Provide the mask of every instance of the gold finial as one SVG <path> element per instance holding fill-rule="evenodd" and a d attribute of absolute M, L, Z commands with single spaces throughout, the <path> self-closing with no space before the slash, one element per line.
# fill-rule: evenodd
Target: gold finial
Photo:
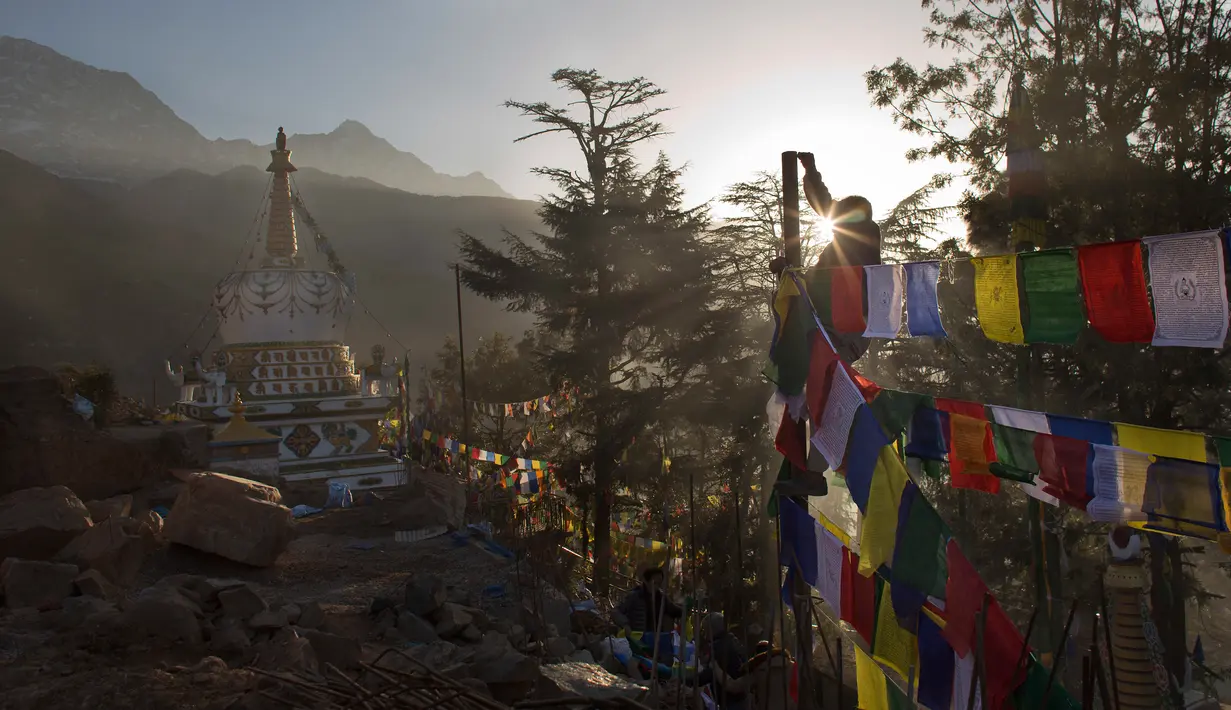
<path fill-rule="evenodd" d="M 243 414 L 246 409 L 238 390 L 236 390 L 233 401 L 228 410 L 232 413 L 233 417 L 240 419 L 244 419 Z"/>

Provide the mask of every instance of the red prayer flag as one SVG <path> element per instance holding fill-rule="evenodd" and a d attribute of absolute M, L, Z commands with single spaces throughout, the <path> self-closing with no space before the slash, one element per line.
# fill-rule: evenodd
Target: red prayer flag
<path fill-rule="evenodd" d="M 1091 325 L 1105 340 L 1115 343 L 1152 342 L 1155 324 L 1148 298 L 1139 241 L 1135 241 L 1082 246 L 1077 251 L 1080 273 L 1088 318 Z"/>
<path fill-rule="evenodd" d="M 1089 445 L 1086 441 L 1048 434 L 1039 434 L 1035 437 L 1034 446 L 1035 457 L 1040 467 L 1040 478 L 1043 482 L 1044 492 L 1055 497 L 1070 506 L 1085 510 L 1093 495 L 1087 490 L 1086 474 L 1088 463 Z"/>
<path fill-rule="evenodd" d="M 835 330 L 842 333 L 863 333 L 867 327 L 863 307 L 863 292 L 864 270 L 863 266 L 842 266 L 832 269 L 831 286 L 832 318 Z"/>
<path fill-rule="evenodd" d="M 936 397 L 936 409 L 960 416 L 949 418 L 948 454 L 951 484 L 955 488 L 973 489 L 996 495 L 1000 490 L 1000 479 L 991 474 L 988 464 L 997 461 L 994 440 L 990 426 L 987 422 L 983 404 Z M 982 424 L 982 439 L 971 443 L 967 427 L 971 420 L 979 420 Z"/>
<path fill-rule="evenodd" d="M 948 578 L 945 590 L 946 625 L 942 632 L 952 648 L 963 659 L 973 648 L 976 616 L 982 608 L 988 589 L 968 560 L 964 556 L 956 542 L 951 539 L 947 545 Z"/>
<path fill-rule="evenodd" d="M 850 624 L 870 646 L 872 642 L 876 613 L 876 581 L 874 576 L 865 577 L 858 572 L 859 556 L 847 548 L 843 548 L 843 553 L 840 619 Z"/>
<path fill-rule="evenodd" d="M 813 340 L 808 374 L 805 387 L 807 406 L 812 422 L 820 422 L 827 402 L 833 372 L 840 359 L 827 340 L 824 333 L 819 328 L 811 334 Z"/>
<path fill-rule="evenodd" d="M 791 418 L 789 405 L 784 405 L 784 412 L 775 441 L 776 449 L 796 467 L 802 469 L 807 470 L 807 454 L 808 440 L 805 420 L 801 418 L 798 422 Z"/>
<path fill-rule="evenodd" d="M 1023 637 L 996 599 L 989 598 L 989 604 L 983 640 L 986 678 L 988 688 L 989 706 L 988 710 L 996 710 L 1006 706 L 1005 702 L 1016 688 L 1025 678 L 1016 664 L 1022 657 Z"/>

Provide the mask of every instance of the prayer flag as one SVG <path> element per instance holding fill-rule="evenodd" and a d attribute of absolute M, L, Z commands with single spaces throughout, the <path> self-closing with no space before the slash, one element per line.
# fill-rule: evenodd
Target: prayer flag
<path fill-rule="evenodd" d="M 897 338 L 901 329 L 905 290 L 905 273 L 902 265 L 891 264 L 864 266 L 868 299 L 868 308 L 867 327 L 863 333 L 864 337 Z"/>
<path fill-rule="evenodd" d="M 1043 413 L 1000 406 L 988 405 L 987 409 L 991 412 L 993 422 L 1007 427 L 1039 433 L 1052 433 L 1050 427 L 1047 416 Z"/>
<path fill-rule="evenodd" d="M 1016 270 L 1017 266 L 1017 254 L 1000 256 L 978 257 L 971 260 L 975 273 L 974 283 L 976 307 L 979 323 L 986 337 L 994 341 L 1019 344 L 1023 343 L 1023 335 Z"/>
<path fill-rule="evenodd" d="M 792 279 L 786 278 L 782 283 L 775 301 L 775 339 L 771 346 L 772 378 L 787 397 L 802 394 L 807 377 L 812 343 L 811 333 L 817 328 L 815 318 L 800 295 Z"/>
<path fill-rule="evenodd" d="M 949 433 L 948 414 L 938 408 L 918 407 L 914 412 L 908 432 L 906 451 L 907 456 L 933 461 L 944 461 L 949 449 L 948 437 Z"/>
<path fill-rule="evenodd" d="M 918 407 L 934 408 L 935 401 L 933 397 L 926 395 L 888 389 L 884 389 L 869 403 L 877 421 L 891 438 L 895 438 L 907 429 Z"/>
<path fill-rule="evenodd" d="M 943 398 L 936 398 L 937 409 L 949 413 L 949 448 L 948 452 L 951 485 L 956 488 L 967 488 L 994 494 L 1000 491 L 1000 482 L 989 470 L 988 465 L 996 461 L 995 447 L 990 428 L 985 416 L 983 404 Z"/>
<path fill-rule="evenodd" d="M 947 543 L 951 533 L 948 527 L 921 493 L 914 482 L 910 481 L 906 485 L 901 499 L 898 526 L 892 568 L 895 586 L 908 586 L 928 596 L 944 599 L 947 576 Z"/>
<path fill-rule="evenodd" d="M 1192 234 L 1154 237 L 1143 240 L 1148 249 L 1150 282 L 1155 312 L 1155 329 L 1152 344 L 1156 346 L 1175 346 L 1221 348 L 1225 340 L 1228 326 L 1228 302 L 1225 286 L 1225 269 L 1221 241 L 1217 231 Z"/>
<path fill-rule="evenodd" d="M 1035 440 L 1035 455 L 1040 467 L 1040 479 L 1043 483 L 1044 492 L 1075 508 L 1085 510 L 1091 497 L 1088 480 L 1089 452 L 1090 445 L 1087 441 L 1061 436 L 1038 434 Z"/>
<path fill-rule="evenodd" d="M 983 607 L 988 589 L 954 540 L 950 540 L 947 545 L 948 579 L 946 585 L 945 609 L 946 613 L 945 637 L 959 657 L 965 658 L 974 647 L 975 625 L 975 617 Z"/>
<path fill-rule="evenodd" d="M 904 270 L 906 277 L 906 304 L 908 333 L 913 337 L 948 337 L 941 322 L 938 303 L 937 286 L 939 275 L 939 263 L 935 261 L 904 264 Z"/>
<path fill-rule="evenodd" d="M 837 368 L 840 359 L 823 332 L 817 328 L 811 335 L 813 341 L 807 377 L 805 395 L 809 413 L 813 422 L 818 422 L 822 420 L 834 372 Z"/>
<path fill-rule="evenodd" d="M 861 532 L 861 553 L 859 573 L 865 576 L 871 575 L 882 565 L 893 559 L 899 508 L 903 492 L 909 479 L 901 461 L 892 446 L 885 446 L 881 450 L 871 483 L 866 514 L 863 518 Z"/>
<path fill-rule="evenodd" d="M 1219 474 L 1222 505 L 1223 521 L 1222 532 L 1231 532 L 1231 439 L 1219 437 L 1214 440 L 1218 454 L 1220 470 Z M 1223 550 L 1230 554 L 1231 550 Z"/>
<path fill-rule="evenodd" d="M 1093 496 L 1086 508 L 1088 514 L 1095 521 L 1120 524 L 1145 521 L 1149 518 L 1142 510 L 1147 480 L 1147 471 L 1150 463 L 1148 455 L 1119 447 L 1094 445 L 1091 466 L 1094 483 Z"/>
<path fill-rule="evenodd" d="M 859 408 L 856 414 L 847 451 L 845 470 L 846 484 L 851 496 L 861 513 L 866 513 L 871 485 L 875 469 L 883 448 L 891 442 L 885 434 L 869 406 L 865 405 Z"/>
<path fill-rule="evenodd" d="M 789 409 L 789 405 L 785 405 L 775 442 L 775 448 L 792 464 L 801 469 L 807 469 L 807 446 L 808 442 L 806 421 L 802 418 L 798 421 L 792 418 Z"/>
<path fill-rule="evenodd" d="M 1192 432 L 1160 429 L 1119 423 L 1114 423 L 1117 443 L 1120 447 L 1158 456 L 1205 463 L 1209 460 L 1206 449 L 1206 441 L 1204 435 Z"/>
<path fill-rule="evenodd" d="M 972 707 L 976 710 L 982 710 L 982 693 L 978 691 L 975 681 L 975 660 L 973 654 L 966 654 L 964 658 L 955 651 L 954 655 L 955 659 L 953 679 L 953 701 L 952 710 L 967 710 L 968 707 Z M 970 705 L 972 692 L 974 694 L 973 706 Z"/>
<path fill-rule="evenodd" d="M 1147 293 L 1139 241 L 1132 241 L 1084 246 L 1077 250 L 1086 307 L 1091 326 L 1108 342 L 1119 343 L 1149 342 L 1153 336 L 1155 325 Z"/>
<path fill-rule="evenodd" d="M 1071 344 L 1075 342 L 1085 322 L 1079 287 L 1078 268 L 1073 250 L 1065 248 L 1022 254 L 1023 290 L 1027 306 L 1027 317 L 1024 338 L 1027 342 Z"/>
<path fill-rule="evenodd" d="M 876 578 L 860 574 L 861 561 L 860 556 L 848 548 L 844 548 L 843 555 L 840 619 L 850 624 L 857 631 L 868 645 L 872 643 L 876 611 Z"/>
<path fill-rule="evenodd" d="M 891 602 L 892 593 L 890 582 L 884 581 L 878 597 L 876 622 L 872 650 L 872 658 L 892 669 L 904 678 L 909 678 L 910 670 L 915 664 L 917 653 L 917 640 L 913 630 L 904 629 L 899 624 Z"/>
<path fill-rule="evenodd" d="M 831 268 L 831 297 L 833 324 L 836 331 L 840 333 L 863 333 L 867 326 L 863 309 L 863 286 L 864 270 L 862 266 L 840 266 Z"/>
<path fill-rule="evenodd" d="M 955 655 L 951 647 L 944 637 L 941 629 L 929 616 L 923 615 L 919 620 L 918 646 L 919 650 L 918 691 L 918 703 L 924 707 L 940 710 L 949 710 L 952 696 L 955 665 Z"/>
<path fill-rule="evenodd" d="M 841 466 L 844 458 L 851 429 L 857 410 L 866 403 L 863 394 L 856 385 L 845 368 L 837 368 L 833 370 L 827 399 L 824 410 L 811 439 L 812 443 L 821 453 L 829 464 L 830 468 L 836 470 Z"/>
<path fill-rule="evenodd" d="M 1203 463 L 1160 457 L 1151 463 L 1147 471 L 1147 481 L 1142 509 L 1150 519 L 1149 529 L 1158 529 L 1210 539 L 1216 536 L 1223 526 L 1223 516 L 1218 467 Z"/>
<path fill-rule="evenodd" d="M 890 710 L 887 694 L 887 680 L 884 673 L 874 660 L 857 645 L 855 645 L 856 661 L 856 675 L 858 698 L 858 709 L 863 710 Z"/>

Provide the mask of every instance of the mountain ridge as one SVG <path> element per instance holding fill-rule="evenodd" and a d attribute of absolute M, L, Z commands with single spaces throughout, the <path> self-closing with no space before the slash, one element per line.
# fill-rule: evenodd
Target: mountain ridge
<path fill-rule="evenodd" d="M 0 148 L 65 177 L 111 179 L 132 184 L 180 167 L 216 174 L 244 164 L 264 169 L 272 144 L 260 145 L 245 139 L 207 138 L 127 72 L 97 68 L 30 40 L 0 35 Z M 315 168 L 344 177 L 366 178 L 386 186 L 419 195 L 513 197 L 480 171 L 461 176 L 441 174 L 412 153 L 400 150 L 355 119 L 346 119 L 328 134 L 289 134 L 288 147 L 311 151 Z"/>

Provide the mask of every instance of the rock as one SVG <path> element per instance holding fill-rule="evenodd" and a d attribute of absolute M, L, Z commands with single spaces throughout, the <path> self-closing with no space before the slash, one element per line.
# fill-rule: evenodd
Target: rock
<path fill-rule="evenodd" d="M 164 529 L 164 534 L 169 541 L 250 565 L 261 567 L 271 566 L 288 545 L 293 535 L 293 520 L 289 509 L 279 504 L 280 494 L 275 487 L 218 473 L 200 473 L 187 482 L 176 501 Z"/>
<path fill-rule="evenodd" d="M 463 528 L 466 502 L 465 487 L 456 478 L 433 472 L 421 471 L 413 475 L 408 485 L 399 494 L 406 497 L 405 502 L 399 502 L 400 518 L 411 523 L 413 528 L 424 528 L 436 526 L 444 526 L 452 530 Z"/>
<path fill-rule="evenodd" d="M 90 596 L 71 596 L 64 599 L 61 603 L 62 610 L 61 623 L 64 628 L 74 628 L 79 627 L 89 618 L 95 615 L 111 615 L 117 612 L 116 606 L 112 603 L 101 598 Z"/>
<path fill-rule="evenodd" d="M 17 557 L 28 560 L 49 560 L 72 540 L 92 526 L 88 510 L 72 491 L 62 485 L 42 488 L 29 488 L 11 493 L 0 498 L 0 558 Z"/>
<path fill-rule="evenodd" d="M 482 632 L 474 625 L 468 626 L 459 634 L 460 638 L 470 643 L 477 643 L 481 641 L 483 637 Z"/>
<path fill-rule="evenodd" d="M 578 651 L 577 651 L 568 658 L 569 662 L 573 663 L 596 664 L 596 661 L 592 653 L 588 650 L 583 649 Z"/>
<path fill-rule="evenodd" d="M 300 617 L 302 612 L 299 606 L 293 603 L 291 604 L 286 604 L 281 607 L 282 612 L 285 613 L 288 623 L 295 624 Z"/>
<path fill-rule="evenodd" d="M 459 605 L 447 602 L 437 611 L 437 622 L 435 626 L 436 633 L 442 638 L 450 638 L 461 633 L 465 628 L 473 623 L 473 617 Z"/>
<path fill-rule="evenodd" d="M 139 523 L 129 518 L 111 517 L 87 530 L 70 543 L 57 555 L 56 559 L 76 564 L 82 568 L 97 570 L 113 583 L 126 587 L 134 583 L 150 547 L 149 540 L 139 532 Z"/>
<path fill-rule="evenodd" d="M 362 652 L 362 647 L 358 640 L 317 630 L 304 629 L 301 635 L 310 642 L 318 661 L 323 669 L 324 664 L 328 663 L 342 670 L 347 670 L 358 668 Z"/>
<path fill-rule="evenodd" d="M 397 607 L 397 601 L 391 598 L 382 596 L 379 596 L 374 598 L 369 606 L 368 614 L 374 618 L 380 617 L 383 612 L 390 609 L 396 611 Z"/>
<path fill-rule="evenodd" d="M 131 495 L 124 494 L 103 500 L 86 501 L 85 505 L 94 524 L 97 525 L 111 518 L 130 517 L 132 509 L 133 500 Z"/>
<path fill-rule="evenodd" d="M 213 631 L 210 637 L 209 647 L 211 651 L 227 654 L 236 654 L 242 652 L 251 646 L 251 641 L 247 631 L 241 622 L 235 619 L 223 619 L 221 625 Z"/>
<path fill-rule="evenodd" d="M 91 569 L 79 574 L 74 580 L 74 584 L 78 592 L 83 595 L 104 600 L 113 600 L 119 597 L 119 589 L 107 579 L 97 569 Z"/>
<path fill-rule="evenodd" d="M 446 603 L 447 593 L 445 585 L 439 578 L 429 575 L 421 575 L 409 579 L 406 584 L 404 596 L 404 609 L 420 617 L 431 617 Z"/>
<path fill-rule="evenodd" d="M 282 609 L 274 610 L 266 609 L 255 614 L 248 620 L 248 624 L 251 628 L 259 630 L 275 630 L 288 626 L 289 622 L 286 613 Z"/>
<path fill-rule="evenodd" d="M 6 606 L 10 608 L 30 607 L 41 608 L 54 607 L 73 593 L 73 583 L 80 571 L 75 565 L 14 558 L 6 558 L 0 565 L 0 587 L 3 591 Z"/>
<path fill-rule="evenodd" d="M 225 615 L 234 618 L 246 621 L 258 614 L 268 610 L 268 605 L 260 595 L 247 584 L 229 588 L 219 592 L 217 598 Z"/>
<path fill-rule="evenodd" d="M 574 645 L 569 639 L 562 637 L 555 637 L 548 639 L 545 643 L 545 649 L 546 655 L 550 658 L 562 659 L 571 656 L 576 650 Z"/>
<path fill-rule="evenodd" d="M 307 639 L 300 636 L 293 630 L 288 627 L 280 630 L 271 639 L 253 647 L 257 657 L 256 666 L 265 670 L 281 670 L 313 673 L 317 672 L 318 663 L 313 647 Z"/>
<path fill-rule="evenodd" d="M 194 645 L 203 643 L 203 633 L 200 621 L 202 613 L 199 607 L 174 588 L 154 586 L 143 590 L 124 613 L 125 622 L 135 633 L 171 641 L 182 641 Z"/>
<path fill-rule="evenodd" d="M 535 700 L 552 700 L 564 697 L 581 696 L 593 702 L 611 701 L 621 698 L 636 702 L 641 700 L 648 691 L 645 687 L 632 682 L 626 678 L 614 675 L 599 667 L 591 664 L 570 662 L 541 667 L 542 678 L 538 684 L 532 697 Z"/>
<path fill-rule="evenodd" d="M 498 701 L 510 704 L 528 695 L 541 676 L 541 668 L 537 659 L 514 651 L 508 651 L 493 660 L 474 663 L 471 667 L 474 676 L 486 683 L 494 698 Z"/>
<path fill-rule="evenodd" d="M 164 522 L 163 518 L 155 512 L 151 510 L 147 510 L 133 517 L 137 521 L 147 526 L 151 535 L 156 540 L 162 537 Z"/>
<path fill-rule="evenodd" d="M 492 628 L 492 623 L 486 613 L 480 609 L 473 607 L 463 605 L 461 609 L 471 616 L 473 625 L 481 632 L 486 632 Z"/>
<path fill-rule="evenodd" d="M 325 613 L 319 603 L 315 601 L 310 601 L 300 605 L 301 613 L 298 619 L 295 623 L 300 627 L 310 629 L 314 629 L 319 628 L 324 625 L 325 619 Z"/>
<path fill-rule="evenodd" d="M 439 639 L 434 626 L 429 622 L 408 611 L 404 611 L 397 616 L 397 630 L 406 641 L 417 643 L 431 643 Z"/>

